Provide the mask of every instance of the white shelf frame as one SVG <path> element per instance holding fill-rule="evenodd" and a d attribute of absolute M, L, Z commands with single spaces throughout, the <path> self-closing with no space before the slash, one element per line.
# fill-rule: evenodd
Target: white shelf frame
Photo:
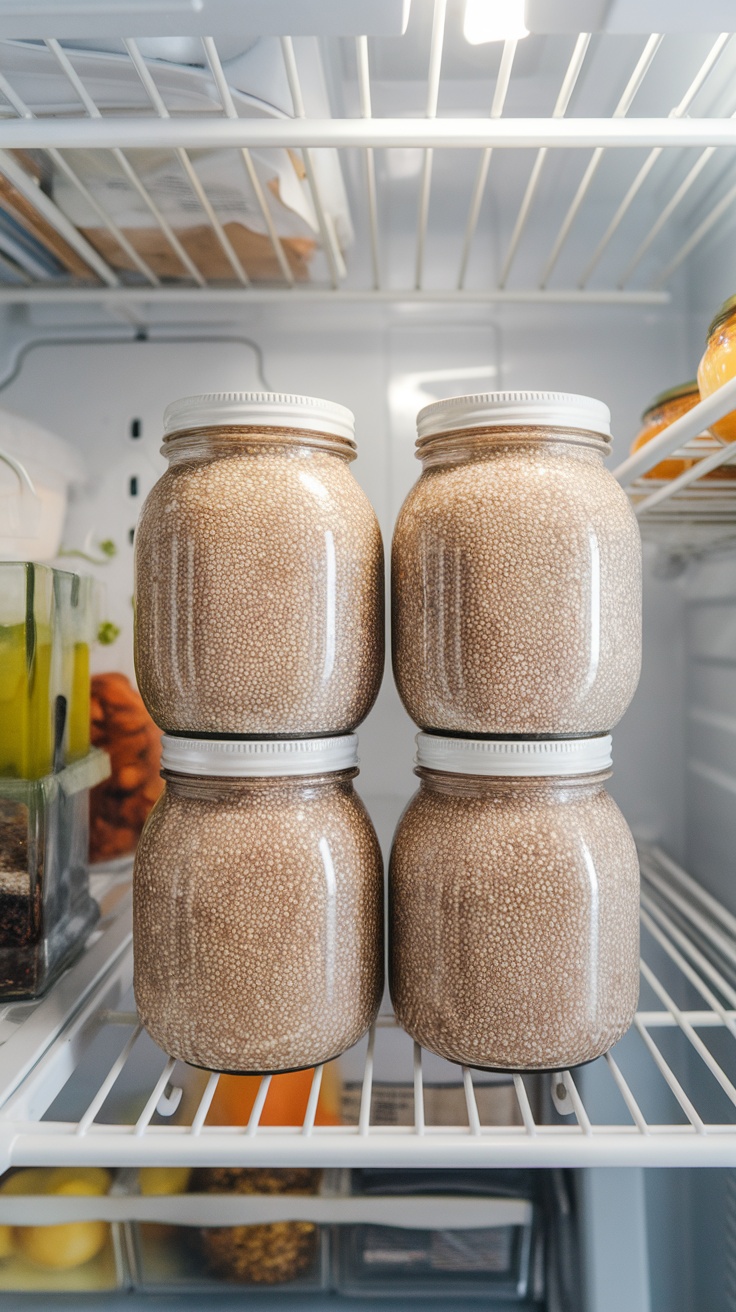
<path fill-rule="evenodd" d="M 637 118 L 629 113 L 653 63 L 661 62 L 668 37 L 655 33 L 646 38 L 610 117 L 573 118 L 566 116 L 576 84 L 585 73 L 591 34 L 579 33 L 549 117 L 503 117 L 518 43 L 506 41 L 487 116 L 443 117 L 439 114 L 447 17 L 447 0 L 434 0 L 424 117 L 376 117 L 373 107 L 368 38 L 354 37 L 360 112 L 353 118 L 309 118 L 306 113 L 292 38 L 281 36 L 282 57 L 292 99 L 292 118 L 240 119 L 213 37 L 201 37 L 205 61 L 213 80 L 215 96 L 211 112 L 171 116 L 155 81 L 156 65 L 143 59 L 133 38 L 120 38 L 151 104 L 150 114 L 101 114 L 69 54 L 53 38 L 46 41 L 49 55 L 66 77 L 84 113 L 35 117 L 3 74 L 0 83 L 9 113 L 0 119 L 0 171 L 15 183 L 89 266 L 100 286 L 66 287 L 51 283 L 0 287 L 0 302 L 166 304 L 172 295 L 218 305 L 230 291 L 239 303 L 289 296 L 310 300 L 334 298 L 479 302 L 654 305 L 667 301 L 666 282 L 736 198 L 736 183 L 704 217 L 648 288 L 630 288 L 627 283 L 653 238 L 646 234 L 614 287 L 589 288 L 591 272 L 641 190 L 661 152 L 700 147 L 702 153 L 655 225 L 658 234 L 715 153 L 736 145 L 736 117 L 688 117 L 688 111 L 732 40 L 730 32 L 719 34 L 681 96 L 665 117 Z M 85 188 L 62 152 L 89 149 L 111 151 L 129 184 L 136 189 L 183 267 L 177 287 L 165 286 L 100 205 L 88 194 L 90 208 L 135 265 L 141 286 L 118 274 L 72 226 L 50 198 L 42 194 L 9 153 L 19 149 L 44 149 L 84 198 Z M 281 282 L 269 288 L 253 287 L 199 178 L 189 152 L 199 149 L 232 149 L 242 155 L 281 275 Z M 261 148 L 282 148 L 301 152 L 327 268 L 329 289 L 311 284 L 295 286 L 266 193 L 257 178 L 250 152 Z M 234 287 L 212 286 L 183 249 L 126 153 L 147 148 L 173 151 L 232 270 Z M 476 150 L 480 157 L 453 287 L 427 289 L 425 275 L 434 150 L 455 148 Z M 531 173 L 495 287 L 466 291 L 466 276 L 494 150 L 535 151 Z M 369 287 L 341 290 L 347 271 L 314 164 L 314 149 L 358 149 L 363 157 L 371 275 Z M 378 184 L 374 152 L 394 148 L 419 149 L 424 153 L 419 188 L 412 286 L 386 286 L 381 257 L 381 216 L 385 199 Z M 506 282 L 532 207 L 547 153 L 563 148 L 593 152 L 533 287 L 517 293 Z M 606 150 L 635 148 L 650 152 L 611 220 L 575 287 L 549 289 L 549 278 L 575 224 Z"/>
<path fill-rule="evenodd" d="M 424 1120 L 422 1051 L 414 1044 L 414 1125 L 384 1127 L 370 1123 L 375 1052 L 395 1020 L 382 1016 L 367 1045 L 358 1124 L 323 1127 L 314 1124 L 322 1067 L 316 1069 L 304 1122 L 299 1128 L 259 1125 L 270 1077 L 264 1077 L 247 1126 L 211 1127 L 203 1124 L 219 1077 L 211 1075 L 190 1124 L 150 1124 L 155 1112 L 174 1111 L 178 1098 L 170 1086 L 175 1064 L 163 1057 L 144 1107 L 135 1123 L 104 1125 L 95 1119 L 128 1059 L 141 1030 L 135 1014 L 116 1010 L 133 977 L 127 913 L 114 917 L 105 934 L 2 1048 L 3 1089 L 0 1098 L 0 1166 L 104 1165 L 108 1166 L 183 1165 L 453 1167 L 736 1166 L 736 1088 L 700 1035 L 717 1027 L 736 1037 L 736 989 L 716 963 L 725 959 L 736 973 L 736 919 L 661 851 L 646 848 L 641 855 L 644 878 L 641 919 L 680 976 L 696 989 L 703 1003 L 694 1009 L 680 1009 L 650 963 L 642 960 L 642 975 L 662 1005 L 638 1013 L 633 1028 L 652 1064 L 652 1077 L 662 1079 L 682 1111 L 680 1121 L 647 1122 L 614 1051 L 598 1062 L 622 1097 L 620 1121 L 599 1125 L 583 1099 L 585 1079 L 566 1070 L 551 1077 L 558 1116 L 551 1125 L 535 1120 L 523 1075 L 513 1076 L 521 1124 L 495 1127 L 480 1124 L 472 1070 L 458 1068 L 458 1080 L 466 1095 L 465 1124 L 434 1126 Z M 77 1123 L 41 1119 L 97 1034 L 105 1024 L 128 1027 L 129 1036 Z M 656 1035 L 676 1027 L 734 1109 L 732 1118 L 722 1123 L 708 1122 L 697 1108 L 697 1091 L 685 1088 L 667 1062 Z M 101 976 L 98 962 L 106 943 L 117 954 Z M 714 947 L 713 959 L 700 945 L 705 939 Z M 81 998 L 72 996 L 76 983 L 86 990 Z"/>
<path fill-rule="evenodd" d="M 35 285 L 21 288 L 0 287 L 0 303 L 47 304 L 73 304 L 151 306 L 178 304 L 205 304 L 209 307 L 242 307 L 255 304 L 284 303 L 285 296 L 291 297 L 291 304 L 301 301 L 311 304 L 442 304 L 571 305 L 605 305 L 662 306 L 669 303 L 669 293 L 662 291 L 641 290 L 621 291 L 606 289 L 551 289 L 544 291 L 533 289 L 414 289 L 341 287 L 335 290 L 317 286 L 295 288 L 292 292 L 267 286 L 251 285 L 249 289 L 205 286 L 201 288 L 179 287 L 96 287 L 60 286 L 52 288 Z"/>
<path fill-rule="evenodd" d="M 138 117 L 0 119 L 0 147 L 7 149 L 172 149 L 313 148 L 526 149 L 597 149 L 732 147 L 736 145 L 736 121 L 730 118 L 677 119 L 667 118 L 623 119 L 597 118 L 430 118 L 222 119 L 209 115 L 198 117 L 184 115 L 165 119 Z"/>
<path fill-rule="evenodd" d="M 481 1229 L 504 1225 L 529 1226 L 533 1217 L 533 1205 L 528 1199 L 420 1195 L 412 1194 L 409 1209 L 406 1196 L 352 1195 L 346 1192 L 333 1195 L 274 1195 L 196 1194 L 144 1196 L 137 1192 L 134 1181 L 129 1180 L 129 1191 L 118 1190 L 106 1196 L 14 1196 L 0 1199 L 0 1224 L 50 1224 L 80 1220 L 98 1220 L 195 1226 L 200 1225 L 233 1225 L 301 1220 L 323 1225 L 370 1224 L 416 1229 Z"/>
<path fill-rule="evenodd" d="M 736 443 L 723 442 L 714 435 L 709 443 L 702 442 L 702 435 L 715 423 L 736 408 L 736 378 L 733 378 L 625 459 L 614 471 L 614 475 L 627 490 L 635 513 L 646 535 L 675 555 L 699 555 L 718 548 L 733 548 L 736 543 L 736 478 L 707 481 L 708 474 L 736 460 Z M 673 456 L 688 462 L 682 473 L 673 479 L 652 480 L 645 477 L 662 459 Z"/>

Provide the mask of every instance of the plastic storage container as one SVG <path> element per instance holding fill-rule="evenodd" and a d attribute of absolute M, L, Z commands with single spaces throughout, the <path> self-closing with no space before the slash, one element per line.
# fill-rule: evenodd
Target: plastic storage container
<path fill-rule="evenodd" d="M 126 1289 L 129 1282 L 120 1225 L 97 1220 L 65 1221 L 66 1199 L 71 1195 L 102 1196 L 110 1190 L 111 1175 L 100 1167 L 31 1168 L 10 1172 L 0 1179 L 0 1299 L 7 1307 L 12 1304 L 2 1296 L 9 1293 L 83 1294 Z M 13 1306 L 23 1306 L 20 1298 Z M 39 1224 L 39 1213 L 45 1214 Z"/>
<path fill-rule="evenodd" d="M 429 405 L 418 414 L 418 453 L 424 472 L 401 508 L 394 534 L 392 561 L 393 654 L 396 684 L 407 711 L 420 727 L 447 733 L 545 735 L 580 735 L 606 732 L 622 717 L 637 687 L 641 655 L 641 547 L 638 527 L 627 497 L 602 462 L 610 450 L 609 410 L 599 400 L 556 393 L 510 392 L 455 398 Z"/>
<path fill-rule="evenodd" d="M 239 1208 L 245 1207 L 250 1220 L 226 1225 L 179 1226 L 134 1224 L 129 1227 L 130 1257 L 136 1288 L 149 1293 L 215 1293 L 235 1286 L 239 1294 L 298 1293 L 317 1293 L 329 1287 L 329 1231 L 313 1222 L 299 1219 L 300 1197 L 318 1194 L 321 1187 L 321 1172 L 311 1169 L 213 1168 L 192 1172 L 188 1187 L 190 1193 L 207 1196 L 206 1203 L 214 1204 L 219 1216 L 237 1217 Z M 263 1213 L 263 1200 L 283 1199 L 288 1219 L 254 1224 L 251 1218 Z"/>
<path fill-rule="evenodd" d="M 44 561 L 53 560 L 61 546 L 69 486 L 81 485 L 85 479 L 85 467 L 78 452 L 72 444 L 22 417 L 0 409 L 0 559 Z"/>
<path fill-rule="evenodd" d="M 698 368 L 698 382 L 701 398 L 705 399 L 736 375 L 736 296 L 731 296 L 720 308 L 708 330 L 706 347 Z M 724 440 L 730 442 L 736 440 L 736 411 L 732 411 L 711 425 L 711 431 Z"/>
<path fill-rule="evenodd" d="M 515 1070 L 559 1070 L 593 1060 L 613 1045 L 631 1024 L 637 1004 L 639 980 L 639 868 L 635 846 L 625 820 L 603 786 L 611 769 L 610 738 L 547 741 L 450 739 L 419 734 L 417 760 L 421 786 L 404 813 L 395 835 L 389 880 L 390 987 L 397 1018 L 415 1040 L 438 1055 L 472 1067 Z"/>
<path fill-rule="evenodd" d="M 380 532 L 373 509 L 348 468 L 355 455 L 353 414 L 344 407 L 316 399 L 267 393 L 227 393 L 185 398 L 166 409 L 164 451 L 171 465 L 145 501 L 136 536 L 136 669 L 140 690 L 154 721 L 169 733 L 293 737 L 342 733 L 355 727 L 366 715 L 377 695 L 383 668 L 383 556 Z"/>
<path fill-rule="evenodd" d="M 531 1288 L 535 1231 L 532 1176 L 526 1171 L 458 1171 L 436 1170 L 403 1171 L 370 1169 L 352 1172 L 352 1194 L 371 1198 L 386 1217 L 386 1224 L 343 1225 L 336 1229 L 336 1283 L 338 1292 L 347 1296 L 409 1298 L 480 1298 L 489 1303 L 517 1303 L 542 1292 Z M 415 1225 L 407 1229 L 402 1221 L 413 1214 Z"/>
<path fill-rule="evenodd" d="M 290 1221 L 272 1224 L 192 1228 L 142 1224 L 130 1226 L 130 1263 L 133 1269 L 135 1288 L 146 1293 L 214 1294 L 236 1287 L 239 1295 L 290 1294 L 316 1294 L 329 1288 L 329 1230 L 311 1223 Z M 259 1271 L 269 1275 L 270 1279 L 259 1278 Z M 217 1266 L 215 1253 L 223 1258 Z"/>
<path fill-rule="evenodd" d="M 662 431 L 691 410 L 701 401 L 697 381 L 693 380 L 667 390 L 656 396 L 642 416 L 642 428 L 632 444 L 631 453 L 635 452 Z M 698 459 L 708 455 L 718 444 L 707 429 L 686 445 L 693 450 L 693 457 L 666 457 L 642 477 L 660 480 L 672 480 L 694 465 Z M 705 479 L 736 479 L 736 467 L 722 466 L 705 475 Z M 699 454 L 698 447 L 702 448 Z"/>
<path fill-rule="evenodd" d="M 98 906 L 88 889 L 89 790 L 110 771 L 106 753 L 92 750 L 86 758 L 40 780 L 0 779 L 0 998 L 28 998 L 40 995 L 79 949 L 98 916 Z"/>
<path fill-rule="evenodd" d="M 430 1229 L 367 1225 L 340 1227 L 338 1232 L 337 1287 L 339 1293 L 350 1296 L 397 1298 L 480 1298 L 489 1303 L 500 1301 L 505 1303 L 523 1300 L 527 1291 L 532 1227 L 500 1224 L 492 1227 Z"/>
<path fill-rule="evenodd" d="M 377 1013 L 383 986 L 383 886 L 380 850 L 371 822 L 352 785 L 357 769 L 357 739 L 353 736 L 297 741 L 234 741 L 181 739 L 164 736 L 162 760 L 166 789 L 147 821 L 136 852 L 134 880 L 135 995 L 141 1020 L 157 1043 L 172 1056 L 208 1069 L 244 1073 L 283 1071 L 318 1064 L 334 1058 L 361 1038 Z"/>

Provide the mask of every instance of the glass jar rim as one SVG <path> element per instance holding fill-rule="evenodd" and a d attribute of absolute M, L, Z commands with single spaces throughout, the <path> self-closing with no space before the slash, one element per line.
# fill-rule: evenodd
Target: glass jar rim
<path fill-rule="evenodd" d="M 547 426 L 536 426 L 504 424 L 451 430 L 418 438 L 415 444 L 415 457 L 425 466 L 447 463 L 476 454 L 479 442 L 505 449 L 514 446 L 523 447 L 534 443 L 547 445 L 562 444 L 592 448 L 607 458 L 611 451 L 611 438 L 590 430 L 554 428 Z"/>
<path fill-rule="evenodd" d="M 642 423 L 656 410 L 665 405 L 676 400 L 679 400 L 691 395 L 696 398 L 696 402 L 700 400 L 699 386 L 697 380 L 691 380 L 687 382 L 673 386 L 656 395 L 641 414 Z"/>
<path fill-rule="evenodd" d="M 176 774 L 218 778 L 247 778 L 304 777 L 341 771 L 358 767 L 358 736 L 350 734 L 320 738 L 286 739 L 196 738 L 165 734 L 162 738 L 162 770 Z"/>
<path fill-rule="evenodd" d="M 706 343 L 718 328 L 729 319 L 736 313 L 736 295 L 732 295 L 721 305 L 709 326 L 706 336 Z"/>
<path fill-rule="evenodd" d="M 275 445 L 304 446 L 340 456 L 350 462 L 356 458 L 357 452 L 356 444 L 353 439 L 311 429 L 289 428 L 282 427 L 227 425 L 218 427 L 214 425 L 182 430 L 164 437 L 159 453 L 168 459 L 173 459 L 199 456 L 210 453 L 213 443 L 221 442 L 224 448 L 217 453 L 224 454 L 228 444 L 235 446 L 241 442 L 244 446 L 269 448 Z"/>
<path fill-rule="evenodd" d="M 416 735 L 416 767 L 451 774 L 479 776 L 490 778 L 520 778 L 525 777 L 546 778 L 592 774 L 611 769 L 612 763 L 612 739 L 610 734 L 581 738 L 535 739 L 506 738 L 502 739 L 457 737 L 421 732 Z"/>
<path fill-rule="evenodd" d="M 197 788 L 210 787 L 220 793 L 230 794 L 241 789 L 268 790 L 287 790 L 296 786 L 303 790 L 309 790 L 330 785 L 340 785 L 353 780 L 360 773 L 359 766 L 355 766 L 307 774 L 276 774 L 227 776 L 223 775 L 186 773 L 171 769 L 161 769 L 161 775 L 165 782 L 185 792 L 189 796 L 195 796 Z"/>
<path fill-rule="evenodd" d="M 419 777 L 422 784 L 442 792 L 461 793 L 465 795 L 478 795 L 488 793 L 503 793 L 515 788 L 525 791 L 529 789 L 548 790 L 568 790 L 602 786 L 610 779 L 613 772 L 611 767 L 582 774 L 566 774 L 546 775 L 538 774 L 501 776 L 452 772 L 415 765 L 413 773 Z"/>

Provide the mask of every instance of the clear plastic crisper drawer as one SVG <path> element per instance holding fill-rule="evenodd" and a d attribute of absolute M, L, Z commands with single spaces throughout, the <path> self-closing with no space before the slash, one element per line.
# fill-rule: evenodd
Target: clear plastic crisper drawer
<path fill-rule="evenodd" d="M 536 1219 L 530 1174 L 525 1171 L 419 1171 L 413 1172 L 369 1170 L 352 1172 L 352 1196 L 403 1195 L 407 1225 L 362 1224 L 342 1226 L 336 1230 L 335 1273 L 337 1291 L 348 1296 L 418 1297 L 478 1297 L 490 1301 L 524 1301 L 529 1291 Z M 453 1205 L 461 1198 L 473 1198 L 477 1208 L 477 1224 L 459 1226 L 450 1224 Z M 448 1225 L 422 1224 L 422 1210 L 431 1198 L 435 1215 L 446 1205 Z M 483 1203 L 496 1204 L 493 1218 L 482 1209 Z"/>
<path fill-rule="evenodd" d="M 203 1294 L 236 1288 L 241 1294 L 304 1293 L 326 1290 L 330 1283 L 330 1229 L 308 1219 L 309 1199 L 330 1189 L 320 1171 L 222 1170 L 192 1173 L 188 1188 L 199 1197 L 205 1219 L 208 1203 L 217 1209 L 217 1221 L 221 1220 L 222 1208 L 217 1206 L 226 1197 L 235 1224 L 175 1225 L 131 1222 L 127 1227 L 128 1251 L 134 1286 L 142 1292 L 176 1293 L 184 1290 Z M 286 1203 L 289 1217 L 271 1221 L 238 1223 L 238 1202 L 254 1202 L 259 1193 L 264 1200 L 277 1198 Z M 297 1175 L 312 1177 L 304 1183 L 290 1179 Z M 222 1177 L 222 1189 L 216 1193 L 217 1177 Z M 300 1204 L 304 1208 L 305 1216 L 300 1217 Z"/>

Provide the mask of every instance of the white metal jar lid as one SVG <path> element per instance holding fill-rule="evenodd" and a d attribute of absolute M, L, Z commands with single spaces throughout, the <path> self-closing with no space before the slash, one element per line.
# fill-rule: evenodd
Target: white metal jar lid
<path fill-rule="evenodd" d="M 162 738 L 162 768 L 175 773 L 217 777 L 262 777 L 314 775 L 353 768 L 358 764 L 358 737 L 354 734 L 323 738 L 276 740 L 209 739 L 178 737 L 164 734 Z"/>
<path fill-rule="evenodd" d="M 419 440 L 458 429 L 515 426 L 544 426 L 590 431 L 609 438 L 611 434 L 609 409 L 602 401 L 585 396 L 565 393 L 538 391 L 502 391 L 449 398 L 432 403 L 418 412 L 417 427 Z"/>
<path fill-rule="evenodd" d="M 416 765 L 432 770 L 460 774 L 502 777 L 583 775 L 601 772 L 612 766 L 612 737 L 607 735 L 579 739 L 529 740 L 514 739 L 500 740 L 455 738 L 419 733 L 416 737 L 417 748 Z"/>
<path fill-rule="evenodd" d="M 164 412 L 164 438 L 194 428 L 237 426 L 256 426 L 294 428 L 333 435 L 354 442 L 355 419 L 353 414 L 347 407 L 324 399 L 271 392 L 218 392 L 184 397 L 171 403 Z"/>

